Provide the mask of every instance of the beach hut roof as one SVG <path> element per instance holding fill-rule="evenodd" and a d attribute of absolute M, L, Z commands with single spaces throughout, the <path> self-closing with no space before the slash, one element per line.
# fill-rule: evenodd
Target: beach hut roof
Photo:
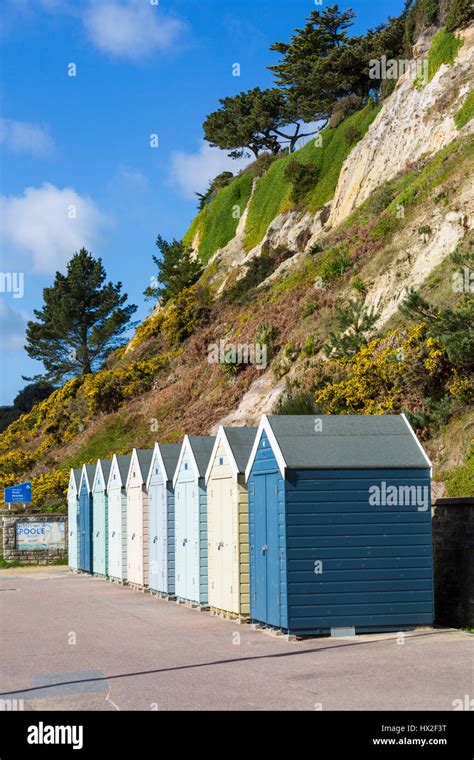
<path fill-rule="evenodd" d="M 107 491 L 110 485 L 110 481 L 112 474 L 113 469 L 116 469 L 118 472 L 120 480 L 120 486 L 124 487 L 126 483 L 130 465 L 131 455 L 114 455 L 111 461 L 111 465 L 109 475 L 107 481 Z"/>
<path fill-rule="evenodd" d="M 206 472 L 206 484 L 210 476 L 215 455 L 221 441 L 223 442 L 228 454 L 230 464 L 236 475 L 244 473 L 258 429 L 250 427 L 226 427 L 220 426 L 215 441 Z"/>
<path fill-rule="evenodd" d="M 431 467 L 430 462 L 407 420 L 403 415 L 270 415 L 262 418 L 245 473 L 248 479 L 256 454 L 261 436 L 265 431 L 283 476 L 286 469 L 347 469 L 416 468 Z"/>
<path fill-rule="evenodd" d="M 134 449 L 130 460 L 130 464 L 127 479 L 127 488 L 133 467 L 136 463 L 140 472 L 142 485 L 146 483 L 149 472 L 154 450 L 152 449 Z"/>
<path fill-rule="evenodd" d="M 70 475 L 70 484 L 73 484 L 77 493 L 79 490 L 81 480 L 82 468 L 71 468 Z"/>
<path fill-rule="evenodd" d="M 181 448 L 173 479 L 174 486 L 177 480 L 181 464 L 186 448 L 189 448 L 194 463 L 196 474 L 200 477 L 205 477 L 207 468 L 213 449 L 215 440 L 215 436 L 190 436 L 186 435 Z"/>
<path fill-rule="evenodd" d="M 87 485 L 88 487 L 88 491 L 91 492 L 93 486 L 97 464 L 86 464 L 82 466 L 79 490 L 80 490 L 82 486 L 83 479 L 86 478 Z"/>
<path fill-rule="evenodd" d="M 156 443 L 155 446 L 152 459 L 147 478 L 147 486 L 148 488 L 152 475 L 152 467 L 155 456 L 158 460 L 160 468 L 163 474 L 165 481 L 171 481 L 175 472 L 181 449 L 181 444 L 164 444 Z"/>
<path fill-rule="evenodd" d="M 112 460 L 98 459 L 94 478 L 93 489 L 95 488 L 97 479 L 100 471 L 102 473 L 102 477 L 104 484 L 106 490 L 107 488 L 112 464 Z"/>

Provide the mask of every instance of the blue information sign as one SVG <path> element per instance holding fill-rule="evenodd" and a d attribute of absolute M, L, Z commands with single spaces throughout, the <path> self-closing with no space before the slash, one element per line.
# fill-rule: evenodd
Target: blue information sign
<path fill-rule="evenodd" d="M 4 499 L 5 503 L 32 503 L 32 485 L 30 481 L 26 483 L 4 488 Z"/>

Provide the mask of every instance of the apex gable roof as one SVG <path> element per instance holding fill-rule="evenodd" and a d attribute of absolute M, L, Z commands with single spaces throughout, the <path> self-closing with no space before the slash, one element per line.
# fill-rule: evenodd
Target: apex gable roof
<path fill-rule="evenodd" d="M 270 415 L 263 417 L 247 467 L 246 474 L 248 478 L 258 447 L 262 433 L 266 433 L 283 474 L 285 469 L 337 469 L 360 468 L 372 469 L 393 468 L 416 468 L 431 467 L 430 462 L 404 415 Z"/>
<path fill-rule="evenodd" d="M 178 461 L 173 479 L 174 486 L 177 480 L 180 468 L 186 448 L 190 449 L 191 454 L 194 464 L 197 477 L 205 477 L 207 468 L 213 449 L 215 441 L 215 436 L 190 436 L 186 435 L 182 444 Z"/>
<path fill-rule="evenodd" d="M 149 484 L 153 474 L 152 471 L 155 459 L 157 460 L 165 481 L 172 481 L 176 469 L 180 454 L 181 448 L 181 444 L 164 444 L 156 443 L 154 448 L 153 455 L 147 479 L 147 487 Z"/>
<path fill-rule="evenodd" d="M 215 441 L 206 472 L 206 482 L 208 481 L 212 468 L 216 452 L 221 441 L 223 442 L 228 454 L 231 466 L 236 474 L 244 473 L 249 459 L 258 429 L 250 427 L 228 427 L 220 426 Z"/>

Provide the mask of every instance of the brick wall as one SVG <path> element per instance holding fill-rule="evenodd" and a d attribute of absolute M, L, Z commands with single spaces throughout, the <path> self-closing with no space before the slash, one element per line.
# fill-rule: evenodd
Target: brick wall
<path fill-rule="evenodd" d="M 3 550 L 3 558 L 7 561 L 15 561 L 24 564 L 30 564 L 45 565 L 63 559 L 67 559 L 67 519 L 64 515 L 18 514 L 11 514 L 2 517 L 3 538 L 2 542 Z M 65 547 L 62 549 L 48 549 L 22 550 L 17 548 L 16 543 L 16 522 L 61 522 L 65 524 Z"/>
<path fill-rule="evenodd" d="M 435 622 L 440 625 L 461 628 L 469 627 L 474 628 L 474 498 L 445 498 L 436 500 L 433 511 L 433 543 L 435 606 Z"/>

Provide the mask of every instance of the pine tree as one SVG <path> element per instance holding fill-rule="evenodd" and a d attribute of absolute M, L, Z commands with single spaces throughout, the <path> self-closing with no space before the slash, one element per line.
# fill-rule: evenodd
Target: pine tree
<path fill-rule="evenodd" d="M 153 278 L 152 284 L 143 292 L 147 299 L 159 299 L 162 305 L 179 295 L 181 291 L 197 282 L 203 271 L 203 267 L 199 259 L 193 257 L 190 249 L 182 242 L 174 240 L 170 243 L 158 235 L 156 243 L 162 257 L 153 256 L 153 260 L 159 270 L 159 274 Z"/>
<path fill-rule="evenodd" d="M 26 334 L 27 342 L 25 347 L 29 357 L 43 362 L 46 372 L 44 379 L 55 383 L 80 374 L 86 375 L 101 367 L 110 352 L 123 344 L 121 337 L 125 331 L 131 327 L 130 320 L 137 307 L 133 305 L 125 305 L 128 296 L 121 293 L 122 283 L 106 282 L 106 273 L 101 259 L 96 259 L 83 247 L 68 263 L 66 276 L 57 271 L 53 286 L 43 289 L 44 304 L 42 309 L 33 311 L 37 321 L 28 322 Z"/>
<path fill-rule="evenodd" d="M 474 367 L 474 295 L 468 292 L 462 295 L 455 306 L 437 307 L 425 300 L 418 291 L 411 289 L 400 307 L 400 311 L 410 319 L 427 322 L 428 328 L 428 336 L 439 340 L 445 345 L 449 360 L 453 365 L 463 370 L 472 371 Z"/>
<path fill-rule="evenodd" d="M 365 294 L 363 293 L 349 300 L 345 308 L 336 308 L 336 320 L 339 332 L 330 331 L 328 342 L 324 350 L 327 357 L 332 359 L 337 358 L 346 358 L 354 356 L 362 346 L 367 345 L 372 336 L 372 330 L 379 316 L 378 312 L 372 308 L 368 309 L 365 303 Z"/>

